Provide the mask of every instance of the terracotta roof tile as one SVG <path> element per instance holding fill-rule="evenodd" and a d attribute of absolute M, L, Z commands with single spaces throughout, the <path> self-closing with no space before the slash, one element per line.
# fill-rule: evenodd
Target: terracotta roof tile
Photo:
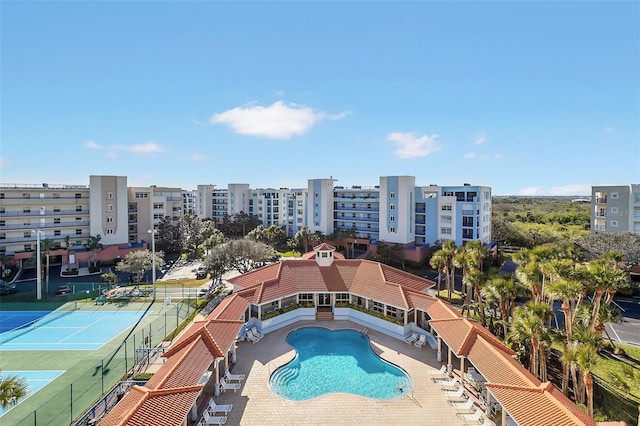
<path fill-rule="evenodd" d="M 547 381 L 536 387 L 520 387 L 511 385 L 486 383 L 486 385 L 499 403 L 505 408 L 510 416 L 520 425 L 561 426 L 576 426 L 580 425 L 595 426 L 596 422 L 565 397 Z M 562 398 L 558 397 L 559 393 Z"/>
<path fill-rule="evenodd" d="M 150 390 L 146 390 L 143 395 L 135 394 L 133 397 L 138 403 L 135 410 L 128 412 L 124 416 L 117 413 L 121 405 L 132 393 L 127 394 L 119 404 L 101 420 L 100 425 L 104 425 L 113 426 L 117 425 L 136 426 L 171 426 L 182 425 L 187 417 L 191 408 L 202 390 L 202 386 L 194 386 L 185 388 L 158 390 L 154 391 Z"/>
<path fill-rule="evenodd" d="M 436 299 L 436 302 L 432 304 L 427 308 L 427 312 L 432 319 L 462 318 L 463 317 L 458 310 L 449 304 L 439 299 Z"/>
<path fill-rule="evenodd" d="M 213 355 L 202 338 L 199 336 L 190 344 L 185 346 L 167 358 L 163 367 L 156 372 L 147 383 L 146 387 L 152 390 L 167 388 L 176 388 L 197 385 L 202 376 L 208 369 L 214 359 Z"/>
<path fill-rule="evenodd" d="M 405 291 L 405 297 L 407 298 L 410 308 L 415 309 L 426 311 L 434 304 L 437 303 L 438 299 L 432 296 L 421 293 L 417 293 L 413 291 Z"/>
<path fill-rule="evenodd" d="M 217 307 L 209 314 L 208 319 L 219 319 L 238 320 L 242 319 L 249 305 L 249 301 L 244 297 L 236 293 L 235 293 L 223 299 Z"/>
<path fill-rule="evenodd" d="M 495 383 L 506 383 L 516 386 L 531 387 L 540 385 L 540 381 L 527 370 L 523 366 L 510 356 L 509 352 L 505 351 L 506 347 L 500 348 L 491 342 L 488 342 L 483 336 L 477 336 L 474 343 L 468 352 L 467 357 L 477 370 L 488 382 Z"/>
<path fill-rule="evenodd" d="M 313 248 L 314 251 L 321 251 L 319 250 L 326 251 L 333 251 L 337 248 L 325 242 L 322 243 L 314 247 Z"/>

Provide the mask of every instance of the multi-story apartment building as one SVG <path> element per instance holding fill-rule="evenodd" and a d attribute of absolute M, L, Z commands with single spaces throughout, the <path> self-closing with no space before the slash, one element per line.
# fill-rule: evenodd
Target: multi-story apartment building
<path fill-rule="evenodd" d="M 640 234 L 640 184 L 632 184 L 630 185 L 604 186 L 592 186 L 591 209 L 591 233 L 606 233 L 629 232 Z"/>
<path fill-rule="evenodd" d="M 188 215 L 186 214 L 197 216 L 197 202 L 198 190 L 182 190 L 182 194 L 183 214 Z"/>
<path fill-rule="evenodd" d="M 163 218 L 169 217 L 172 222 L 179 221 L 183 213 L 182 189 L 178 188 L 154 187 L 128 187 L 126 176 L 90 176 L 89 185 L 11 184 L 0 184 L 0 253 L 12 256 L 16 262 L 31 258 L 36 248 L 38 238 L 52 241 L 53 256 L 60 256 L 63 251 L 57 252 L 58 248 L 67 248 L 67 241 L 71 249 L 81 252 L 89 237 L 99 235 L 102 246 L 114 248 L 108 252 L 116 258 L 120 246 L 127 248 L 132 244 L 150 241 L 151 232 Z"/>

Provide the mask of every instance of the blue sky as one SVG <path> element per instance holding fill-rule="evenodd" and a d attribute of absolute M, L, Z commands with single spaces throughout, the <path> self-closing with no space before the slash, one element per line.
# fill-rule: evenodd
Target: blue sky
<path fill-rule="evenodd" d="M 467 2 L 281 2 L 77 1 L 59 2 L 1 1 L 1 110 L 0 183 L 88 184 L 90 175 L 127 175 L 129 186 L 159 185 L 195 189 L 198 184 L 248 183 L 253 187 L 306 187 L 308 178 L 336 178 L 338 185 L 376 185 L 379 176 L 413 175 L 418 185 L 489 185 L 495 194 L 562 195 L 589 194 L 591 185 L 640 183 L 640 2 L 535 1 Z"/>

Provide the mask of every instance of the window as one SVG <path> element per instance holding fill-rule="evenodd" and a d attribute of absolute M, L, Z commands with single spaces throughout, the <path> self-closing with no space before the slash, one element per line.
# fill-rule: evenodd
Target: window
<path fill-rule="evenodd" d="M 396 228 L 392 226 L 390 228 L 389 226 L 389 231 L 390 233 L 394 233 L 396 232 Z"/>
<path fill-rule="evenodd" d="M 611 227 L 618 227 L 618 221 L 616 220 L 612 220 L 610 223 Z"/>
<path fill-rule="evenodd" d="M 315 198 L 318 198 L 319 197 L 319 193 L 316 192 L 314 195 Z"/>
<path fill-rule="evenodd" d="M 110 200 L 113 199 L 113 193 L 111 192 L 107 192 L 106 195 L 106 199 Z"/>
<path fill-rule="evenodd" d="M 451 235 L 452 233 L 452 229 L 448 227 L 442 227 L 441 230 L 441 234 L 446 235 Z"/>
<path fill-rule="evenodd" d="M 442 216 L 441 217 L 441 222 L 444 223 L 452 223 L 452 216 L 448 215 L 444 215 Z"/>
<path fill-rule="evenodd" d="M 82 212 L 83 210 L 82 206 L 78 206 L 80 205 L 76 206 L 75 211 L 78 212 Z"/>
<path fill-rule="evenodd" d="M 113 228 L 107 228 L 106 230 L 106 234 L 109 235 L 113 235 L 114 233 L 114 232 Z"/>
<path fill-rule="evenodd" d="M 618 207 L 611 207 L 610 210 L 611 214 L 616 215 L 619 213 Z"/>
<path fill-rule="evenodd" d="M 6 224 L 5 220 L 0 220 L 0 226 L 5 226 Z"/>
<path fill-rule="evenodd" d="M 110 216 L 106 218 L 106 223 L 113 223 L 113 217 Z"/>
<path fill-rule="evenodd" d="M 75 220 L 78 221 L 82 221 L 82 218 L 80 217 L 76 217 Z"/>
<path fill-rule="evenodd" d="M 107 207 L 107 212 L 113 212 L 113 206 L 112 204 L 108 204 Z"/>
<path fill-rule="evenodd" d="M 27 219 L 25 221 L 24 219 L 23 225 L 25 226 L 29 226 L 31 225 L 31 221 Z"/>
<path fill-rule="evenodd" d="M 54 218 L 54 224 L 59 224 L 61 223 L 61 219 L 59 218 Z"/>
<path fill-rule="evenodd" d="M 23 213 L 31 213 L 31 211 L 30 207 L 24 207 L 23 209 Z"/>
<path fill-rule="evenodd" d="M 374 301 L 373 303 L 372 310 L 381 314 L 385 313 L 384 312 L 384 306 L 382 303 Z"/>
<path fill-rule="evenodd" d="M 53 210 L 54 213 L 60 213 L 61 210 L 60 207 L 54 207 Z"/>
<path fill-rule="evenodd" d="M 162 203 L 154 203 L 153 205 L 153 209 L 164 209 L 164 204 Z"/>
<path fill-rule="evenodd" d="M 617 192 L 613 192 L 612 194 L 611 192 L 611 198 L 613 199 L 617 199 L 619 198 L 619 194 Z"/>
<path fill-rule="evenodd" d="M 313 294 L 311 293 L 302 293 L 298 295 L 300 303 L 301 302 L 313 302 Z"/>
<path fill-rule="evenodd" d="M 58 193 L 53 193 L 53 198 L 59 199 L 60 198 L 60 194 Z"/>
<path fill-rule="evenodd" d="M 4 199 L 5 197 L 5 193 L 0 193 L 0 199 Z"/>
<path fill-rule="evenodd" d="M 425 199 L 437 198 L 437 193 L 435 192 L 424 192 L 423 196 L 424 196 Z"/>
<path fill-rule="evenodd" d="M 55 230 L 54 232 L 54 236 L 59 236 L 61 235 L 61 231 L 59 230 Z"/>
<path fill-rule="evenodd" d="M 340 303 L 340 302 L 344 303 L 348 303 L 350 301 L 350 297 L 349 293 L 336 293 L 335 296 L 336 303 Z"/>
<path fill-rule="evenodd" d="M 392 199 L 396 198 L 395 197 L 395 193 L 394 192 L 390 192 L 389 194 L 389 198 Z"/>
<path fill-rule="evenodd" d="M 6 233 L 0 233 L 0 240 L 2 240 L 6 239 Z"/>
<path fill-rule="evenodd" d="M 82 198 L 82 194 L 80 193 L 75 193 L 75 198 L 78 199 Z"/>
<path fill-rule="evenodd" d="M 390 222 L 395 222 L 395 216 L 393 215 L 392 214 L 389 218 Z"/>
<path fill-rule="evenodd" d="M 392 202 L 389 206 L 389 208 L 391 211 L 395 210 L 395 204 L 393 203 Z"/>
<path fill-rule="evenodd" d="M 441 207 L 441 211 L 452 211 L 452 205 L 450 204 L 443 204 Z"/>
<path fill-rule="evenodd" d="M 31 232 L 29 231 L 24 231 L 23 233 L 23 237 L 26 238 L 30 238 L 31 236 Z"/>
<path fill-rule="evenodd" d="M 76 235 L 82 235 L 82 230 L 80 229 L 76 229 L 75 232 Z"/>
<path fill-rule="evenodd" d="M 76 240 L 75 243 L 71 243 L 71 245 L 80 246 L 82 246 L 83 243 L 82 240 Z"/>
<path fill-rule="evenodd" d="M 396 317 L 397 313 L 397 308 L 396 308 L 392 306 L 387 306 L 387 316 L 394 317 Z"/>
<path fill-rule="evenodd" d="M 24 199 L 28 199 L 30 198 L 30 194 L 28 193 L 23 193 L 22 195 Z"/>
<path fill-rule="evenodd" d="M 148 198 L 149 193 L 144 193 L 136 192 L 135 194 L 135 198 L 138 199 L 144 199 Z"/>

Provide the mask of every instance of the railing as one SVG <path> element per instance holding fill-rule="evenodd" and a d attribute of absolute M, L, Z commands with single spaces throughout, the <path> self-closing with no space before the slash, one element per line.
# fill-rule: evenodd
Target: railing
<path fill-rule="evenodd" d="M 91 223 L 88 221 L 79 221 L 75 222 L 50 223 L 44 224 L 37 224 L 38 228 L 44 229 L 53 228 L 63 228 L 68 227 L 87 226 Z M 0 225 L 0 230 L 6 230 L 29 229 L 33 229 L 37 225 L 31 224 L 26 225 L 24 224 L 7 224 L 3 225 Z"/>
<path fill-rule="evenodd" d="M 88 209 L 80 211 L 72 210 L 57 210 L 59 211 L 51 210 L 46 210 L 42 211 L 34 209 L 33 211 L 21 211 L 17 210 L 13 211 L 5 211 L 4 213 L 0 213 L 0 216 L 7 217 L 25 217 L 42 216 L 65 215 L 88 215 L 89 213 Z"/>

